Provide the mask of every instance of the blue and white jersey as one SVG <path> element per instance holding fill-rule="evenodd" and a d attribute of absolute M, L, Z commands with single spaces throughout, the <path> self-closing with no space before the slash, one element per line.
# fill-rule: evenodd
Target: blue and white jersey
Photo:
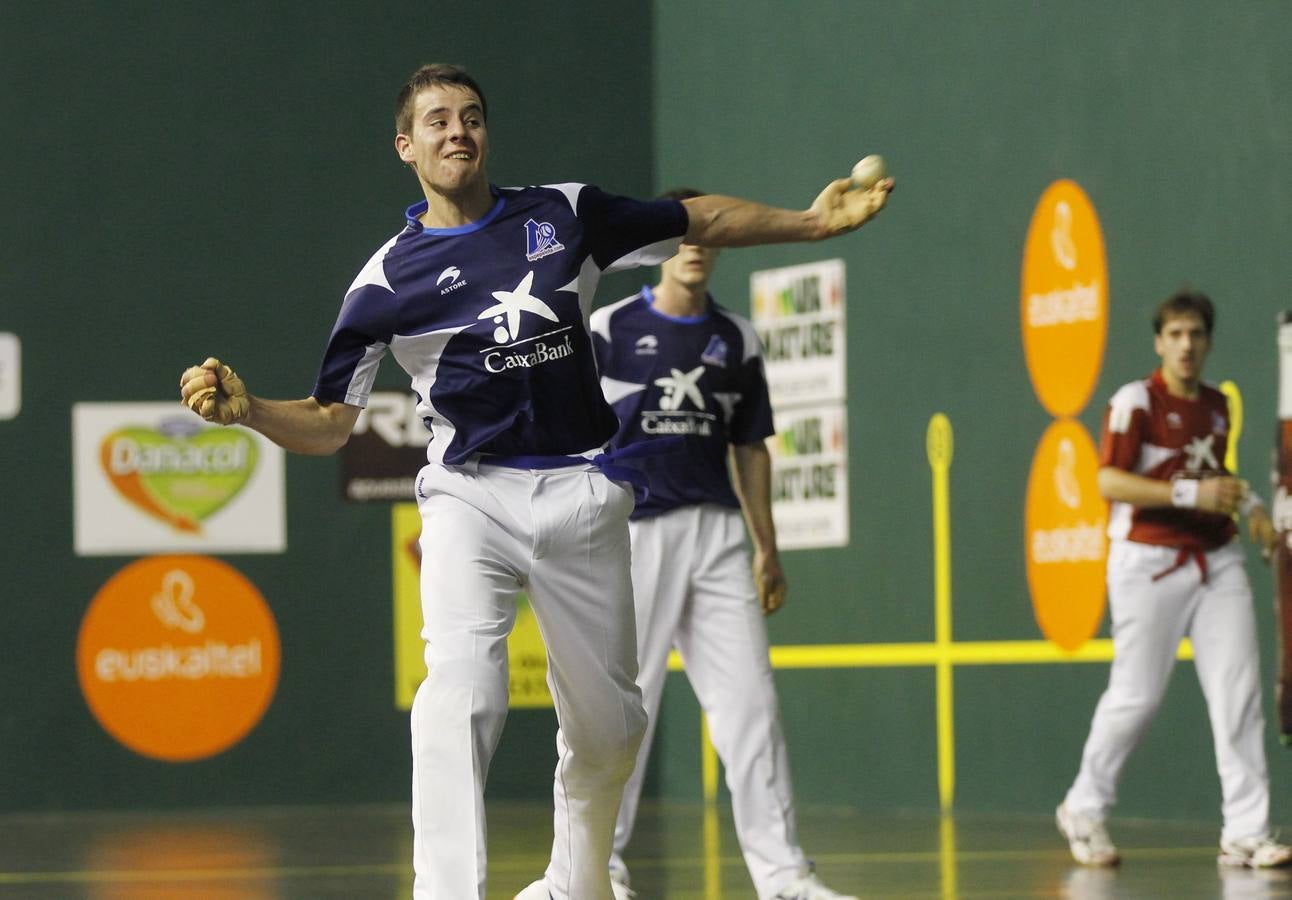
<path fill-rule="evenodd" d="M 485 217 L 464 227 L 427 229 L 416 219 L 428 208 L 425 200 L 407 210 L 408 225 L 374 254 L 349 288 L 330 338 L 313 394 L 319 400 L 365 406 L 381 359 L 388 350 L 411 377 L 420 415 L 430 431 L 429 462 L 459 465 L 478 453 L 514 456 L 582 454 L 602 447 L 614 432 L 617 421 L 600 390 L 587 324 L 596 285 L 602 273 L 661 262 L 675 253 L 689 223 L 684 207 L 677 201 L 641 201 L 610 195 L 592 186 L 574 183 L 522 188 L 491 188 L 498 201 Z"/>
<path fill-rule="evenodd" d="M 682 451 L 643 457 L 639 464 L 649 477 L 649 496 L 638 504 L 631 518 L 642 519 L 682 506 L 707 503 L 739 508 L 727 468 L 728 444 L 756 444 L 775 432 L 759 341 L 751 322 L 709 300 L 706 312 L 694 317 L 672 317 L 654 309 L 652 292 L 648 286 L 638 294 L 595 311 L 590 320 L 603 389 L 620 422 L 611 446 L 617 448 L 666 437 L 682 436 Z"/>

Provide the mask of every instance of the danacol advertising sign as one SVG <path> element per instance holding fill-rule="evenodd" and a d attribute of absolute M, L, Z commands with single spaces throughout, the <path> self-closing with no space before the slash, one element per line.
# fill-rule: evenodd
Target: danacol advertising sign
<path fill-rule="evenodd" d="M 146 554 L 164 552 L 282 552 L 286 546 L 282 450 L 250 429 L 210 425 L 176 403 L 83 403 L 72 407 L 75 505 L 74 544 L 77 555 Z"/>

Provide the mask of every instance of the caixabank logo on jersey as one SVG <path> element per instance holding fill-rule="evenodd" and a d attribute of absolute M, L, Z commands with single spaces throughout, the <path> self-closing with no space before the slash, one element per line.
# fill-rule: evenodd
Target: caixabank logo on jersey
<path fill-rule="evenodd" d="M 706 370 L 705 364 L 684 372 L 676 368 L 670 368 L 669 374 L 655 379 L 653 384 L 661 390 L 657 409 L 642 410 L 640 423 L 642 432 L 653 435 L 687 435 L 712 436 L 718 415 L 708 409 L 699 383 Z"/>
<path fill-rule="evenodd" d="M 263 597 L 251 582 L 224 562 L 200 556 L 161 556 L 135 561 L 113 576 L 92 600 L 83 619 L 77 646 L 78 678 L 88 706 L 100 725 L 123 745 L 142 755 L 173 762 L 197 760 L 219 753 L 244 738 L 260 720 L 275 694 L 279 671 L 280 647 L 276 623 Z"/>
<path fill-rule="evenodd" d="M 73 407 L 75 550 L 81 556 L 185 551 L 218 552 L 281 552 L 285 547 L 282 450 L 248 428 L 211 426 L 175 403 L 129 403 L 125 404 L 78 404 Z"/>
<path fill-rule="evenodd" d="M 492 291 L 492 296 L 498 302 L 479 313 L 477 320 L 490 320 L 494 326 L 492 336 L 498 347 L 482 351 L 485 367 L 489 372 L 498 373 L 511 369 L 528 369 L 573 356 L 574 348 L 571 337 L 572 325 L 560 325 L 560 319 L 545 300 L 532 294 L 535 272 L 531 269 L 513 290 Z M 521 337 L 522 312 L 549 322 L 556 323 L 559 327 L 536 334 Z"/>

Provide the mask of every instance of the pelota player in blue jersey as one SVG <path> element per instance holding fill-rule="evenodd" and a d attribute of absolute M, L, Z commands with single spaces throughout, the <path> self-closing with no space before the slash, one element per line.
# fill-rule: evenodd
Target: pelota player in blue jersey
<path fill-rule="evenodd" d="M 615 830 L 612 881 L 627 888 L 629 880 L 623 854 L 631 836 L 671 649 L 676 646 L 708 721 L 713 742 L 725 768 L 739 842 L 759 900 L 849 900 L 819 882 L 798 843 L 788 759 L 773 679 L 764 617 L 781 608 L 786 588 L 771 513 L 770 456 L 765 441 L 774 431 L 760 344 L 751 322 L 715 303 L 706 289 L 719 251 L 684 242 L 676 256 L 662 264 L 658 285 L 594 312 L 590 322 L 604 391 L 621 423 L 611 447 L 638 446 L 665 438 L 682 438 L 682 450 L 643 458 L 651 492 L 630 517 L 631 556 L 641 687 L 649 722 L 634 772 L 627 783 Z M 676 189 L 663 197 L 683 200 L 702 196 L 692 189 Z M 752 566 L 745 544 L 742 510 L 754 548 Z"/>
<path fill-rule="evenodd" d="M 553 851 L 545 876 L 520 892 L 524 899 L 601 900 L 620 894 L 607 875 L 615 816 L 646 722 L 638 687 L 627 524 L 634 493 L 605 447 L 617 423 L 600 390 L 587 325 L 595 283 L 607 271 L 657 263 L 673 255 L 681 240 L 706 247 L 817 240 L 857 229 L 882 209 L 893 183 L 886 179 L 865 192 L 836 179 L 803 211 L 776 209 L 724 196 L 642 203 L 578 184 L 499 189 L 485 175 L 490 146 L 484 92 L 459 66 L 423 66 L 404 84 L 397 102 L 395 150 L 416 175 L 425 199 L 408 210 L 406 226 L 369 259 L 345 296 L 311 396 L 283 402 L 246 394 L 240 379 L 214 358 L 185 370 L 180 381 L 183 401 L 210 421 L 248 425 L 289 450 L 326 455 L 344 444 L 369 393 L 379 361 L 388 351 L 410 376 L 429 435 L 428 462 L 416 480 L 423 525 L 421 587 L 428 672 L 412 710 L 415 900 L 458 900 L 485 895 L 484 782 L 507 712 L 507 637 L 514 623 L 516 592 L 526 589 L 547 646 L 551 689 L 559 723 Z"/>

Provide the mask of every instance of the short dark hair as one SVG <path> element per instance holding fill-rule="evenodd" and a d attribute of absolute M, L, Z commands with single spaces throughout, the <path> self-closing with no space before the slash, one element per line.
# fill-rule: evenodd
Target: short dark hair
<path fill-rule="evenodd" d="M 395 123 L 398 134 L 409 134 L 412 129 L 415 98 L 420 91 L 431 86 L 446 84 L 454 85 L 473 91 L 480 100 L 483 117 L 487 120 L 487 103 L 484 93 L 474 78 L 461 66 L 443 63 L 434 63 L 421 66 L 416 70 L 402 87 L 397 97 L 395 113 Z"/>
<path fill-rule="evenodd" d="M 1211 335 L 1214 327 L 1215 317 L 1214 305 L 1208 296 L 1201 292 L 1188 288 L 1183 288 L 1170 296 L 1160 304 L 1155 311 L 1153 319 L 1154 334 L 1159 334 L 1168 319 L 1182 315 L 1191 314 L 1199 316 L 1203 321 L 1207 335 Z"/>
<path fill-rule="evenodd" d="M 663 200 L 668 199 L 681 201 L 706 195 L 705 192 L 689 187 L 677 187 L 666 191 L 659 195 L 657 199 Z"/>

